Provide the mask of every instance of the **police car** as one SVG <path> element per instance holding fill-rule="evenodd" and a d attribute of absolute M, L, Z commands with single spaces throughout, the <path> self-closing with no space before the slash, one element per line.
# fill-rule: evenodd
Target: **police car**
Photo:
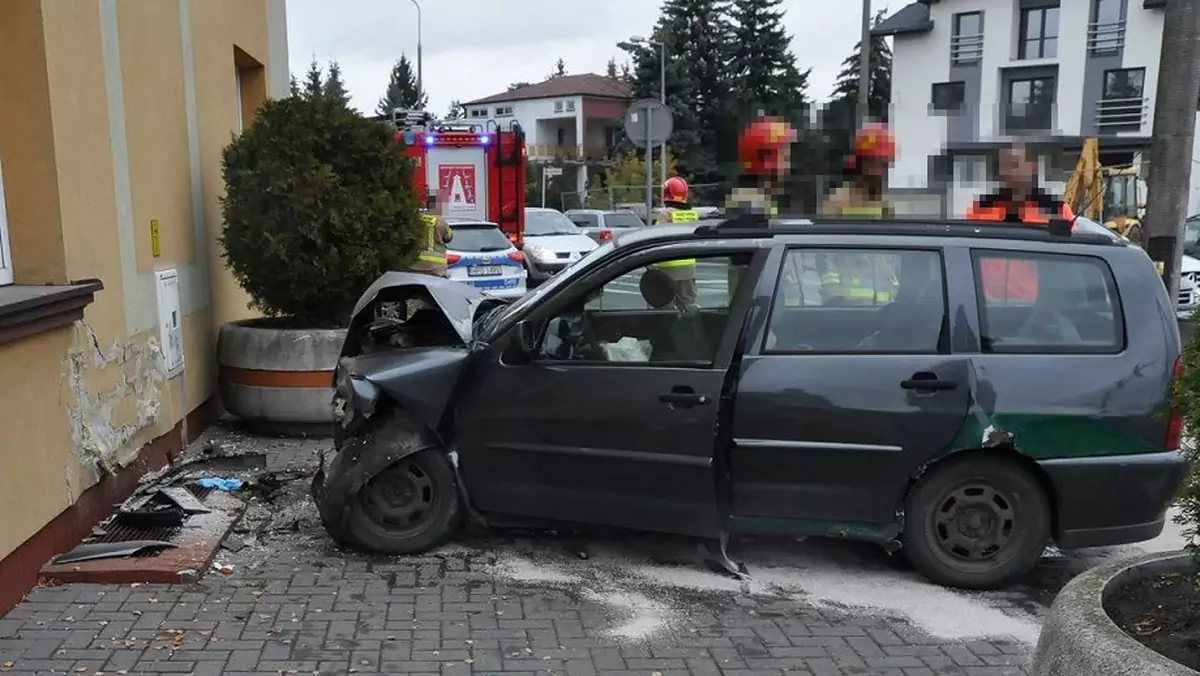
<path fill-rule="evenodd" d="M 453 237 L 447 246 L 447 270 L 449 278 L 469 285 L 488 295 L 505 298 L 513 298 L 525 295 L 527 273 L 522 252 L 516 249 L 494 222 L 449 219 L 447 223 L 453 231 Z"/>

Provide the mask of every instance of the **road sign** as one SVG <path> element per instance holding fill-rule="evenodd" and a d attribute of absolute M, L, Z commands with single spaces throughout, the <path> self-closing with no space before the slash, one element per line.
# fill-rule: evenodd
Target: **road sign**
<path fill-rule="evenodd" d="M 560 167 L 552 167 L 548 166 L 543 168 L 543 172 L 546 177 L 554 177 L 561 176 L 564 170 Z"/>
<path fill-rule="evenodd" d="M 641 99 L 631 104 L 624 120 L 624 130 L 629 137 L 638 147 L 646 148 L 648 143 L 652 147 L 656 147 L 666 142 L 669 138 L 673 130 L 673 117 L 670 108 L 657 99 Z"/>

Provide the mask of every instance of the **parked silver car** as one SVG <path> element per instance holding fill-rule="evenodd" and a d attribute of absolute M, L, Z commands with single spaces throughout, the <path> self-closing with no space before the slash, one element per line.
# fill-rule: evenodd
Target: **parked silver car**
<path fill-rule="evenodd" d="M 573 209 L 563 213 L 586 234 L 598 243 L 608 241 L 623 233 L 639 228 L 645 227 L 645 223 L 636 213 L 626 210 Z"/>

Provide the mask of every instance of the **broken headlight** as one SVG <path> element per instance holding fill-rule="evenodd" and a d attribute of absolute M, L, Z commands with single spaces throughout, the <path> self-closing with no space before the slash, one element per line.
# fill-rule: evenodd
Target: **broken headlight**
<path fill-rule="evenodd" d="M 332 405 L 335 424 L 348 431 L 358 426 L 373 415 L 378 398 L 378 389 L 370 382 L 363 378 L 354 376 L 344 365 L 339 365 L 335 371 L 335 384 Z"/>

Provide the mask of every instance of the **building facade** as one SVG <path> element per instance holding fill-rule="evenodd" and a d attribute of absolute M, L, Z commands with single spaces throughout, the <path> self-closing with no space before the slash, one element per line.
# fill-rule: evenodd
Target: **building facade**
<path fill-rule="evenodd" d="M 1141 166 L 1148 156 L 1156 92 L 1165 0 L 921 0 L 903 7 L 875 29 L 875 35 L 893 36 L 892 123 L 902 143 L 889 183 L 899 190 L 945 192 L 947 211 L 961 214 L 971 199 L 986 187 L 988 152 L 1014 137 L 1044 143 L 1043 176 L 1052 183 L 1062 182 L 1073 167 L 1084 139 L 1097 137 L 1104 166 Z M 1193 188 L 1191 213 L 1200 210 L 1200 185 Z"/>
<path fill-rule="evenodd" d="M 160 463 L 197 435 L 212 416 L 215 387 L 215 331 L 221 323 L 248 315 L 245 295 L 225 270 L 215 238 L 220 231 L 221 151 L 268 96 L 286 95 L 288 88 L 285 0 L 4 0 L 0 5 L 0 514 L 0 610 L 18 600 L 47 558 L 74 545 L 136 482 L 137 473 Z"/>
<path fill-rule="evenodd" d="M 480 124 L 496 124 L 505 128 L 514 121 L 525 133 L 529 160 L 544 162 L 554 160 L 577 164 L 582 168 L 576 175 L 576 191 L 583 192 L 588 187 L 589 169 L 595 169 L 612 159 L 622 131 L 622 124 L 630 102 L 631 92 L 624 83 L 595 73 L 555 77 L 546 81 L 472 101 L 463 104 L 467 120 Z"/>

